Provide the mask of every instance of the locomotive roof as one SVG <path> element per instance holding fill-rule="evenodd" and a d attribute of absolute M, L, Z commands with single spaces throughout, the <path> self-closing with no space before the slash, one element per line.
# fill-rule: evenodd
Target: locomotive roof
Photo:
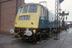
<path fill-rule="evenodd" d="M 43 7 L 47 9 L 47 8 L 40 4 L 36 3 L 27 3 L 20 6 L 21 7 L 22 7 L 26 5 L 37 5 Z"/>

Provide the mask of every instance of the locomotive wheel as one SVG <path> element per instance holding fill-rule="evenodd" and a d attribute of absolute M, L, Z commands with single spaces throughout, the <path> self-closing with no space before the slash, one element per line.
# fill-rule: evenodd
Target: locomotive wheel
<path fill-rule="evenodd" d="M 37 41 L 36 37 L 35 37 L 32 42 L 34 44 L 38 43 L 37 42 Z"/>
<path fill-rule="evenodd" d="M 58 38 L 54 38 L 54 40 L 60 40 Z"/>

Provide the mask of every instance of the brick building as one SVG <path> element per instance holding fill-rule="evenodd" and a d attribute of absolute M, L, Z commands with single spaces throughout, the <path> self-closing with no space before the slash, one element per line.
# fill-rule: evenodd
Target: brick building
<path fill-rule="evenodd" d="M 0 0 L 0 33 L 4 33 L 2 32 L 6 33 L 4 32 L 9 33 L 10 29 L 13 28 L 14 28 L 14 22 L 16 14 L 16 8 L 22 4 L 24 4 L 24 0 Z"/>

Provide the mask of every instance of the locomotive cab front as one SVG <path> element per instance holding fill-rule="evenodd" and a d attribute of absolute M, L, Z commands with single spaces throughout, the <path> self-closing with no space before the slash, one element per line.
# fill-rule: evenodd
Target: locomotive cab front
<path fill-rule="evenodd" d="M 38 12 L 39 9 L 37 5 L 26 5 L 24 6 L 19 8 L 18 11 L 16 18 L 15 24 L 16 22 L 15 27 L 22 28 L 38 28 L 38 24 L 39 14 L 39 10 Z"/>

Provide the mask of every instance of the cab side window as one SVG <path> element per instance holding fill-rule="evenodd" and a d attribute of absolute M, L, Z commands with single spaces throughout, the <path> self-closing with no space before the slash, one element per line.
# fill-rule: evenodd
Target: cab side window
<path fill-rule="evenodd" d="M 43 7 L 41 7 L 41 19 L 47 20 L 48 19 L 47 15 L 48 17 L 48 13 L 47 10 Z"/>

